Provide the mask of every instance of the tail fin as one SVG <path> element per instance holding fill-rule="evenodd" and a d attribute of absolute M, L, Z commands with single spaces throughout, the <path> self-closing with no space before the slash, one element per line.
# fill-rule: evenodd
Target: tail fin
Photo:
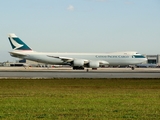
<path fill-rule="evenodd" d="M 8 35 L 10 36 L 8 38 L 12 47 L 12 49 L 17 50 L 33 50 L 25 44 L 21 39 L 14 34 L 13 33 Z"/>

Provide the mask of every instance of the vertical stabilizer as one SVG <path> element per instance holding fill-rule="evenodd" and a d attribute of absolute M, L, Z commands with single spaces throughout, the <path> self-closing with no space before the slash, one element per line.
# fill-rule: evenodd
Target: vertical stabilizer
<path fill-rule="evenodd" d="M 13 33 L 9 34 L 9 37 L 8 38 L 12 47 L 12 49 L 17 50 L 33 50 L 25 44 L 20 38 Z"/>

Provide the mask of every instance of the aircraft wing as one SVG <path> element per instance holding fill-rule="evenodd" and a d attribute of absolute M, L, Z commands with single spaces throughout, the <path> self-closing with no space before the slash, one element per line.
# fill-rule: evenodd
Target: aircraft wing
<path fill-rule="evenodd" d="M 56 58 L 60 59 L 65 62 L 71 62 L 75 59 L 67 57 L 54 56 L 46 55 L 49 57 Z"/>
<path fill-rule="evenodd" d="M 65 62 L 70 63 L 74 61 L 75 59 L 74 58 L 66 57 L 55 56 L 47 55 L 49 57 L 60 59 Z M 99 62 L 100 65 L 106 65 L 110 64 L 106 61 L 96 61 Z M 90 61 L 91 60 L 82 59 L 80 59 L 84 61 L 84 64 L 88 64 Z"/>
<path fill-rule="evenodd" d="M 75 59 L 74 58 L 66 57 L 54 56 L 46 55 L 49 57 L 61 59 L 63 61 L 69 63 L 73 62 Z M 89 63 L 89 60 L 82 59 L 80 59 L 84 61 L 84 65 L 85 64 Z"/>

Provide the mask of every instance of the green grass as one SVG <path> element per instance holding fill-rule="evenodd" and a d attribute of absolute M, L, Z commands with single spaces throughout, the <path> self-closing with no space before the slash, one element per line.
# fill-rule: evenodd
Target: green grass
<path fill-rule="evenodd" d="M 0 120 L 35 120 L 39 119 L 42 120 L 135 120 L 160 120 L 160 79 L 0 79 Z"/>

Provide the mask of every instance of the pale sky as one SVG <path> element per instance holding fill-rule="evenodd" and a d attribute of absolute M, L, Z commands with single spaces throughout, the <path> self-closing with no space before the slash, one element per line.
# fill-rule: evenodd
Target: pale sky
<path fill-rule="evenodd" d="M 0 38 L 1 42 L 0 55 L 0 62 L 7 61 L 14 61 L 17 59 L 10 56 L 8 52 L 12 50 L 9 42 L 7 37 L 9 33 L 14 33 L 18 36 L 29 46 L 35 51 L 48 52 L 105 52 L 130 51 L 136 51 L 143 54 L 160 54 L 160 0 L 12 0 L 0 0 Z"/>

